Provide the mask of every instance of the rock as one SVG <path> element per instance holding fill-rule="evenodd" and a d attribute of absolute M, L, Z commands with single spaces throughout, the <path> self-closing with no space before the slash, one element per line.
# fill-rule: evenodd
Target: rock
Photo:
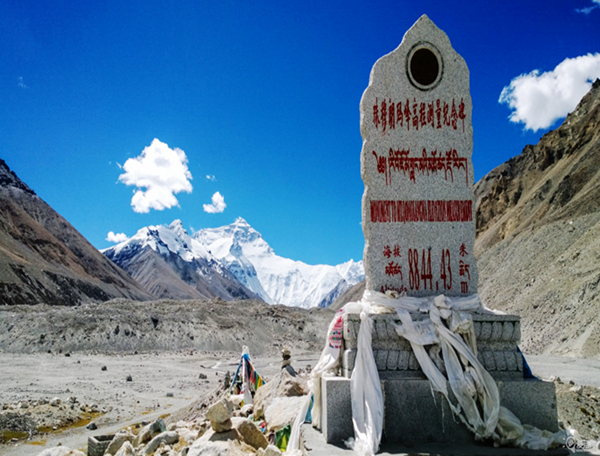
<path fill-rule="evenodd" d="M 233 417 L 231 420 L 234 428 L 241 436 L 244 442 L 256 449 L 268 447 L 268 441 L 256 424 L 247 418 Z"/>
<path fill-rule="evenodd" d="M 91 430 L 96 430 L 97 428 L 97 426 L 95 422 L 93 421 L 86 426 L 86 429 Z"/>
<path fill-rule="evenodd" d="M 107 365 L 106 367 L 105 365 L 101 367 L 102 372 L 103 371 L 107 371 Z"/>
<path fill-rule="evenodd" d="M 288 371 L 284 369 L 270 381 L 259 388 L 256 393 L 254 399 L 254 408 L 253 412 L 254 419 L 259 419 L 264 417 L 265 410 L 270 404 L 274 397 L 284 397 L 303 396 L 308 392 L 308 388 L 304 380 L 298 376 L 294 377 Z"/>
<path fill-rule="evenodd" d="M 131 442 L 127 441 L 123 443 L 123 444 L 116 454 L 113 456 L 135 456 L 135 450 Z"/>
<path fill-rule="evenodd" d="M 584 388 L 580 385 L 575 385 L 577 386 L 573 386 L 568 390 L 571 392 L 573 392 L 580 395 L 582 394 L 582 389 Z"/>
<path fill-rule="evenodd" d="M 281 429 L 287 425 L 293 423 L 306 397 L 301 396 L 299 397 L 279 397 L 274 399 L 264 413 L 268 431 Z"/>
<path fill-rule="evenodd" d="M 188 451 L 187 456 L 247 456 L 255 454 L 255 449 L 243 442 L 241 436 L 235 428 L 227 432 L 217 433 L 210 428 L 202 437 L 195 441 Z"/>
<path fill-rule="evenodd" d="M 270 444 L 271 445 L 268 445 L 263 454 L 263 456 L 280 456 L 284 454 L 274 445 Z"/>
<path fill-rule="evenodd" d="M 132 433 L 128 431 L 123 431 L 125 432 L 120 432 L 115 435 L 105 451 L 105 455 L 115 455 L 121 448 L 126 442 L 132 442 L 135 437 Z"/>
<path fill-rule="evenodd" d="M 157 435 L 167 430 L 164 421 L 160 418 L 155 421 L 149 424 L 142 428 L 136 437 L 133 442 L 133 445 L 136 449 L 141 444 L 149 441 Z"/>
<path fill-rule="evenodd" d="M 192 444 L 199 436 L 199 431 L 190 429 L 183 427 L 182 427 L 175 429 L 179 436 L 179 439 L 186 443 L 187 444 Z"/>
<path fill-rule="evenodd" d="M 50 405 L 54 407 L 59 406 L 61 403 L 61 399 L 57 397 L 55 397 L 50 401 Z"/>
<path fill-rule="evenodd" d="M 159 447 L 163 442 L 166 445 L 177 443 L 179 440 L 179 434 L 175 431 L 166 431 L 154 437 L 143 449 L 141 453 L 144 456 L 149 456 L 153 454 Z"/>
<path fill-rule="evenodd" d="M 216 432 L 225 432 L 230 430 L 232 426 L 231 419 L 231 414 L 233 410 L 233 406 L 231 402 L 225 399 L 222 399 L 210 406 L 206 414 L 206 418 L 210 421 L 212 429 Z"/>
<path fill-rule="evenodd" d="M 132 382 L 133 380 L 132 381 L 132 377 L 133 376 L 129 375 L 126 377 L 126 381 L 128 382 Z"/>
<path fill-rule="evenodd" d="M 85 453 L 78 450 L 72 450 L 67 447 L 61 446 L 43 450 L 43 451 L 36 456 L 85 456 Z"/>
<path fill-rule="evenodd" d="M 253 404 L 245 404 L 240 411 L 242 417 L 247 417 L 252 414 L 254 409 Z"/>
<path fill-rule="evenodd" d="M 202 373 L 200 373 L 198 378 L 201 379 L 207 379 L 207 375 L 206 375 Z"/>
<path fill-rule="evenodd" d="M 306 384 L 301 379 L 294 375 L 291 375 L 289 371 L 283 370 L 280 382 L 276 393 L 277 397 L 285 397 L 302 396 L 308 394 L 308 389 Z"/>

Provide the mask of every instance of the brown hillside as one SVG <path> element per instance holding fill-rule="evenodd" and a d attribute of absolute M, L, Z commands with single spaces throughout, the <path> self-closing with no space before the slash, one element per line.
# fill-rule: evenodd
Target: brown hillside
<path fill-rule="evenodd" d="M 80 233 L 38 196 L 10 170 L 4 161 L 0 159 L 0 304 L 31 304 L 42 303 L 54 305 L 74 305 L 84 302 L 97 302 L 119 297 L 141 300 L 150 299 L 150 295 L 136 282 L 107 259 L 84 238 Z"/>
<path fill-rule="evenodd" d="M 525 147 L 522 153 L 487 174 L 475 186 L 477 225 L 476 251 L 480 276 L 479 292 L 487 306 L 522 315 L 523 347 L 530 352 L 592 357 L 600 356 L 600 298 L 598 287 L 600 283 L 600 139 L 600 80 L 596 80 L 589 92 L 559 128 L 544 135 L 537 145 Z"/>

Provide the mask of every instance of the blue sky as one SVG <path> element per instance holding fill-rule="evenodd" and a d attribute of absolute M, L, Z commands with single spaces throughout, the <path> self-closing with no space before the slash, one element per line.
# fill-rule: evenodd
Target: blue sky
<path fill-rule="evenodd" d="M 446 33 L 469 67 L 473 110 L 474 144 L 473 160 L 476 180 L 560 124 L 551 120 L 564 115 L 587 88 L 588 79 L 600 76 L 600 0 L 451 2 L 443 1 L 195 1 L 3 1 L 0 7 L 0 156 L 31 188 L 80 231 L 96 248 L 109 248 L 108 232 L 132 236 L 142 226 L 164 224 L 180 218 L 189 231 L 225 225 L 241 216 L 260 232 L 279 255 L 310 263 L 335 264 L 362 257 L 364 240 L 360 224 L 360 202 L 363 189 L 358 162 L 362 143 L 359 128 L 359 102 L 376 59 L 398 47 L 406 30 L 425 13 Z M 157 178 L 141 155 L 161 157 L 168 172 Z M 131 204 L 135 191 L 139 191 L 137 203 Z"/>

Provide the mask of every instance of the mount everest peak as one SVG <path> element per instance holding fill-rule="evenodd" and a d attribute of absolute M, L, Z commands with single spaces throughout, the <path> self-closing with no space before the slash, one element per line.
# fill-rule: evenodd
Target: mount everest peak
<path fill-rule="evenodd" d="M 347 284 L 344 290 L 365 278 L 362 263 L 351 260 L 338 266 L 322 265 L 311 265 L 278 256 L 259 233 L 255 230 L 242 218 L 238 218 L 233 224 L 222 227 L 202 229 L 193 234 L 193 238 L 198 241 L 217 258 L 244 284 L 268 303 L 279 303 L 287 305 L 308 308 L 322 305 L 322 300 L 344 280 Z"/>
<path fill-rule="evenodd" d="M 150 226 L 142 228 L 130 239 L 103 251 L 106 256 L 127 271 L 139 281 L 144 282 L 138 269 L 142 268 L 142 262 L 131 259 L 149 250 L 161 257 L 189 286 L 193 287 L 194 282 L 190 276 L 190 268 L 201 278 L 213 277 L 217 274 L 237 283 L 239 287 L 271 304 L 282 304 L 307 308 L 318 306 L 326 307 L 340 294 L 365 278 L 362 262 L 349 261 L 336 266 L 324 265 L 311 265 L 278 256 L 259 233 L 244 218 L 238 217 L 232 224 L 216 228 L 206 228 L 189 235 L 180 220 L 175 220 L 169 225 Z M 162 285 L 163 297 L 180 298 L 184 295 L 169 296 L 168 288 Z M 216 293 L 225 299 L 229 297 Z"/>

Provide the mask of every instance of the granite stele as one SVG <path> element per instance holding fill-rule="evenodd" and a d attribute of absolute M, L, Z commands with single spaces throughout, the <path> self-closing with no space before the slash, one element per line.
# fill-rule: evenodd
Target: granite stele
<path fill-rule="evenodd" d="M 473 254 L 475 234 L 475 211 L 473 202 L 472 129 L 472 105 L 469 89 L 469 71 L 463 58 L 454 51 L 447 35 L 424 14 L 406 33 L 399 47 L 376 62 L 360 104 L 362 137 L 361 172 L 365 187 L 362 203 L 362 219 L 365 238 L 364 262 L 366 275 L 366 293 L 422 299 L 443 295 L 457 301 L 475 298 L 482 309 L 477 293 L 478 277 L 476 260 Z M 410 444 L 425 442 L 469 443 L 474 441 L 473 432 L 452 414 L 448 399 L 433 390 L 422 368 L 423 359 L 415 356 L 413 342 L 399 336 L 407 322 L 394 313 L 369 315 L 372 324 L 371 347 L 380 381 L 384 407 L 382 441 Z M 469 319 L 476 342 L 472 358 L 494 386 L 496 400 L 524 423 L 553 432 L 558 430 L 554 383 L 523 378 L 523 357 L 517 347 L 520 341 L 520 317 L 510 315 L 496 315 L 489 312 L 473 312 Z M 362 355 L 356 356 L 362 317 L 358 314 L 342 311 L 331 332 L 343 333 L 339 345 L 333 337 L 329 346 L 338 350 L 337 376 L 323 376 L 321 380 L 321 429 L 327 442 L 338 443 L 353 436 L 350 376 Z M 441 372 L 446 373 L 439 353 L 425 346 L 428 354 Z M 431 307 L 411 314 L 414 324 L 438 309 Z M 453 384 L 448 397 L 458 391 Z M 465 371 L 473 368 L 463 361 Z"/>

